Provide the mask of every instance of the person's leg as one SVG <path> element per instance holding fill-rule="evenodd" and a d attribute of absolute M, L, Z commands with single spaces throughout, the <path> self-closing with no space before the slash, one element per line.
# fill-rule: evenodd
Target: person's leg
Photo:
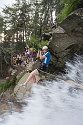
<path fill-rule="evenodd" d="M 25 84 L 29 84 L 27 83 L 32 79 L 36 80 L 35 77 L 36 74 L 40 74 L 39 73 L 37 69 L 33 71 L 32 71 L 28 78 L 25 82 Z"/>
<path fill-rule="evenodd" d="M 33 82 L 36 83 L 36 78 L 37 77 L 33 76 Z"/>

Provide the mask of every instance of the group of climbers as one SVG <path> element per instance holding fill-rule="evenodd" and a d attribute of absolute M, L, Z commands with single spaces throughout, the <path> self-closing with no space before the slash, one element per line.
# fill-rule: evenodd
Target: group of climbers
<path fill-rule="evenodd" d="M 30 62 L 33 62 L 34 60 L 34 49 L 32 48 L 24 48 L 24 50 L 22 54 L 16 54 L 18 55 L 14 54 L 13 58 L 12 56 L 12 61 L 13 65 L 21 65 L 22 61 L 23 62 L 27 64 Z"/>
<path fill-rule="evenodd" d="M 50 60 L 50 51 L 49 53 L 48 48 L 49 47 L 45 46 L 44 47 L 39 49 L 37 55 L 37 59 L 38 57 L 41 61 L 41 64 L 38 68 L 31 72 L 31 73 L 25 82 L 26 83 L 21 84 L 25 86 L 26 85 L 27 85 L 30 80 L 33 79 L 34 82 L 36 82 L 35 74 L 36 75 L 43 71 L 46 72 L 47 71 Z M 22 57 L 21 55 L 17 55 L 17 61 L 18 59 L 17 64 L 17 65 L 20 64 L 21 66 L 21 60 L 24 61 L 26 61 L 26 63 L 29 63 L 30 60 L 33 61 L 34 53 L 33 48 L 29 49 L 31 48 L 25 48 L 23 52 Z"/>

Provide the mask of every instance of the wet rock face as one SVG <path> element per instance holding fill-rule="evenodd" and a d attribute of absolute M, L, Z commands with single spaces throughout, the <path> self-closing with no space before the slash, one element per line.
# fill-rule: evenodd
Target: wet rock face
<path fill-rule="evenodd" d="M 52 38 L 50 42 L 49 43 L 49 48 L 51 52 L 52 56 L 52 60 L 51 60 L 52 62 L 54 57 L 55 58 L 57 59 L 56 67 L 64 67 L 65 63 L 65 61 L 75 53 L 83 53 L 83 8 L 79 8 L 81 9 L 78 9 L 70 14 L 55 30 L 53 32 Z"/>

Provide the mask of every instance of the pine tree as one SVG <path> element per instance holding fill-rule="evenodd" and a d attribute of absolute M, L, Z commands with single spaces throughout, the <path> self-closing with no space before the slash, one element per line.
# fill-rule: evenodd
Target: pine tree
<path fill-rule="evenodd" d="M 11 38 L 12 36 L 12 35 L 16 37 L 16 40 L 17 42 L 21 40 L 23 42 L 25 42 L 27 38 L 26 39 L 27 35 L 27 31 L 30 21 L 30 15 L 29 11 L 30 13 L 29 7 L 30 9 L 30 5 L 27 4 L 26 0 L 16 0 L 16 3 L 11 6 L 12 7 L 6 6 L 4 10 L 3 10 L 5 17 L 4 15 L 4 19 L 5 25 L 4 23 L 5 27 L 5 31 L 8 33 L 7 31 L 8 31 L 8 29 L 12 31 L 11 34 L 11 36 L 8 34 L 10 36 Z"/>
<path fill-rule="evenodd" d="M 3 18 L 1 14 L 0 16 L 0 33 L 4 32 L 3 31 Z"/>

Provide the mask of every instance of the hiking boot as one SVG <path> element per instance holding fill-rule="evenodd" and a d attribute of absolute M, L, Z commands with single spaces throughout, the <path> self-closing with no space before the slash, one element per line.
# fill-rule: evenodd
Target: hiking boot
<path fill-rule="evenodd" d="M 22 83 L 24 84 L 21 84 L 19 85 L 25 88 L 26 88 L 26 83 Z"/>

